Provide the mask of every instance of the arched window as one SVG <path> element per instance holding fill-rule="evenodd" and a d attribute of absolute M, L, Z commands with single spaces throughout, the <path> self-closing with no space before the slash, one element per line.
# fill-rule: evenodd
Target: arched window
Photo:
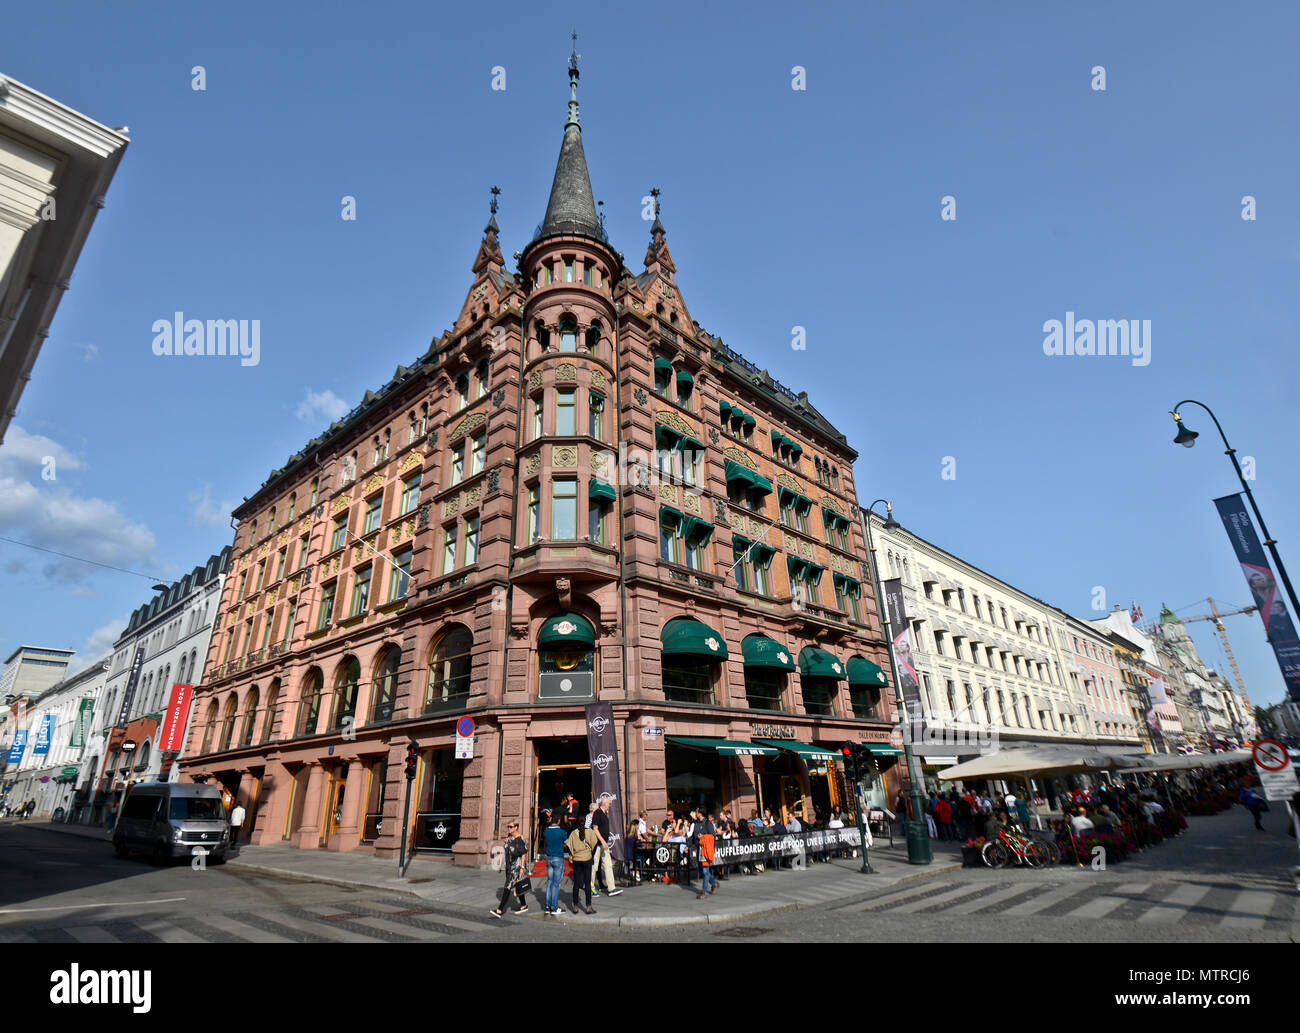
<path fill-rule="evenodd" d="M 721 664 L 729 658 L 725 641 L 719 633 L 700 621 L 684 617 L 671 619 L 661 630 L 661 674 L 663 690 L 667 699 L 674 702 L 715 703 L 714 686 L 719 677 Z"/>
<path fill-rule="evenodd" d="M 151 752 L 151 745 L 150 741 L 146 739 L 137 753 L 135 767 L 136 771 L 143 771 L 147 770 L 149 764 Z"/>
<path fill-rule="evenodd" d="M 346 657 L 335 676 L 335 712 L 332 728 L 337 729 L 343 727 L 346 721 L 349 726 L 354 725 L 361 672 L 360 662 L 354 657 Z"/>
<path fill-rule="evenodd" d="M 537 320 L 535 324 L 535 332 L 541 351 L 546 352 L 550 346 L 550 334 L 545 325 L 541 320 Z"/>
<path fill-rule="evenodd" d="M 460 705 L 469 698 L 473 639 L 469 630 L 456 624 L 441 637 L 434 649 L 429 668 L 423 709 L 426 713 Z"/>
<path fill-rule="evenodd" d="M 240 739 L 240 745 L 245 746 L 251 745 L 253 741 L 255 723 L 260 694 L 258 689 L 255 685 L 247 694 L 244 709 L 244 717 L 243 730 Z"/>
<path fill-rule="evenodd" d="M 198 684 L 199 680 L 196 676 L 197 666 L 197 649 L 191 650 L 189 666 L 189 676 L 191 683 Z M 205 624 L 206 622 L 206 607 L 205 609 Z"/>
<path fill-rule="evenodd" d="M 373 697 L 371 723 L 378 723 L 390 721 L 394 713 L 397 691 L 397 679 L 401 661 L 401 649 L 392 646 L 385 654 L 379 666 L 373 684 Z"/>
<path fill-rule="evenodd" d="M 301 735 L 311 735 L 316 733 L 319 717 L 323 685 L 323 675 L 319 669 L 314 669 L 308 673 L 304 687 L 300 712 L 299 729 Z"/>
<path fill-rule="evenodd" d="M 585 340 L 587 350 L 592 353 L 596 353 L 600 342 L 602 329 L 601 323 L 597 320 L 594 320 L 586 331 Z"/>
<path fill-rule="evenodd" d="M 237 693 L 232 693 L 228 699 L 224 709 L 223 716 L 219 752 L 224 752 L 230 748 L 234 730 L 238 706 Z"/>
<path fill-rule="evenodd" d="M 564 316 L 559 323 L 560 347 L 560 352 L 576 352 L 577 330 L 577 324 L 572 316 Z"/>
<path fill-rule="evenodd" d="M 274 726 L 277 714 L 280 691 L 280 683 L 278 679 L 272 682 L 269 690 L 261 742 L 265 743 L 271 740 L 274 730 Z"/>

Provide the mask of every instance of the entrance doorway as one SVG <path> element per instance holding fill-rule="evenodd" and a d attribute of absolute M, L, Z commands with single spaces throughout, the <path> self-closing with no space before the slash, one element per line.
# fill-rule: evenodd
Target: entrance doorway
<path fill-rule="evenodd" d="M 346 789 L 346 777 L 332 770 L 328 775 L 326 791 L 326 810 L 321 827 L 320 847 L 327 847 L 331 837 L 337 834 L 343 819 L 343 811 Z"/>
<path fill-rule="evenodd" d="M 559 807 L 566 795 L 572 793 L 578 801 L 578 817 L 584 820 L 592 797 L 592 782 L 587 743 L 584 739 L 547 739 L 535 741 L 535 771 L 533 804 L 528 826 L 533 830 L 533 843 L 539 843 L 544 826 L 546 810 Z"/>

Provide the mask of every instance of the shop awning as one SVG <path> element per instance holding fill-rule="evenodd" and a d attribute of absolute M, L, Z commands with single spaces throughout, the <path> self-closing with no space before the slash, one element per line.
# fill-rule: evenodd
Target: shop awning
<path fill-rule="evenodd" d="M 617 491 L 609 484 L 596 478 L 592 478 L 589 484 L 589 498 L 593 500 L 600 499 L 615 501 L 617 498 Z"/>
<path fill-rule="evenodd" d="M 704 737 L 666 736 L 669 742 L 689 748 L 715 752 L 723 756 L 774 756 L 778 754 L 778 749 L 750 741 Z"/>
<path fill-rule="evenodd" d="M 844 665 L 831 652 L 812 646 L 803 648 L 799 657 L 799 667 L 801 675 L 841 679 L 845 677 Z"/>
<path fill-rule="evenodd" d="M 667 360 L 662 358 L 655 358 L 654 363 L 654 368 L 657 373 L 664 373 L 671 374 L 673 371 L 672 363 Z"/>
<path fill-rule="evenodd" d="M 692 656 L 721 661 L 728 659 L 728 650 L 724 638 L 707 625 L 692 618 L 681 618 L 670 621 L 661 632 L 662 656 Z"/>
<path fill-rule="evenodd" d="M 806 760 L 819 760 L 840 759 L 841 755 L 838 749 L 832 749 L 816 745 L 787 740 L 770 740 L 758 739 L 757 743 L 764 746 L 775 747 L 781 750 L 793 753 Z"/>
<path fill-rule="evenodd" d="M 591 647 L 595 642 L 595 633 L 590 623 L 582 616 L 572 613 L 562 613 L 549 618 L 543 624 L 539 632 L 537 644 L 539 648 L 553 648 L 579 645 Z"/>
<path fill-rule="evenodd" d="M 864 685 L 874 687 L 879 687 L 887 685 L 887 678 L 882 668 L 870 661 L 860 657 L 851 657 L 847 662 L 848 680 L 850 686 Z"/>
<path fill-rule="evenodd" d="M 795 666 L 793 657 L 789 650 L 780 643 L 768 637 L 760 635 L 750 635 L 742 641 L 742 650 L 745 667 L 774 668 L 787 671 L 793 670 Z"/>
<path fill-rule="evenodd" d="M 876 757 L 899 757 L 904 755 L 904 751 L 900 748 L 889 745 L 865 743 L 863 745 Z"/>

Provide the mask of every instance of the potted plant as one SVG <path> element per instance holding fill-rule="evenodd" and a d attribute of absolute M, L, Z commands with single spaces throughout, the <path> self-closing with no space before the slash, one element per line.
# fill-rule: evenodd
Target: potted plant
<path fill-rule="evenodd" d="M 967 840 L 962 847 L 962 857 L 963 867 L 982 867 L 982 850 L 987 841 L 986 837 L 980 837 Z"/>

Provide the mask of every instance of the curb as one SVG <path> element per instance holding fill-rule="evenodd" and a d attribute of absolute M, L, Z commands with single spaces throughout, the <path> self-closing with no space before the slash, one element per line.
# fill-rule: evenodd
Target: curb
<path fill-rule="evenodd" d="M 312 882 L 353 888 L 362 887 L 390 892 L 400 892 L 417 897 L 421 896 L 414 890 L 407 888 L 406 882 L 395 879 L 393 883 L 375 882 L 302 872 L 298 870 L 278 868 L 271 865 L 243 861 L 238 858 L 228 859 L 223 866 L 230 870 L 241 870 L 266 874 L 271 874 L 301 882 Z"/>

